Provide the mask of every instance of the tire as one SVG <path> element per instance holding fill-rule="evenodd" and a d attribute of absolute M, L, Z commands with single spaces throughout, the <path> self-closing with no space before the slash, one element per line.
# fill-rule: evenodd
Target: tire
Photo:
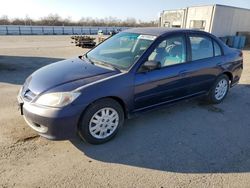
<path fill-rule="evenodd" d="M 222 102 L 224 100 L 228 93 L 230 85 L 229 79 L 227 75 L 220 75 L 216 80 L 213 86 L 209 92 L 207 99 L 208 102 L 212 104 L 218 104 Z"/>
<path fill-rule="evenodd" d="M 110 98 L 104 98 L 106 99 L 101 99 L 95 102 L 88 107 L 83 114 L 81 119 L 79 123 L 79 129 L 78 129 L 80 137 L 85 141 L 91 144 L 102 144 L 112 139 L 118 132 L 124 123 L 124 112 L 122 106 L 116 101 Z"/>

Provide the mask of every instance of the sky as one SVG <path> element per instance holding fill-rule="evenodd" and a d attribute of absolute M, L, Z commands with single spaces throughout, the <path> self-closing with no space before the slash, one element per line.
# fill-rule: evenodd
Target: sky
<path fill-rule="evenodd" d="M 27 16 L 33 19 L 38 19 L 46 16 L 50 14 L 57 14 L 64 18 L 70 17 L 72 20 L 76 21 L 83 17 L 101 18 L 110 17 L 115 17 L 121 19 L 131 18 L 135 18 L 139 20 L 147 21 L 156 20 L 162 10 L 184 8 L 188 6 L 202 5 L 215 4 L 221 4 L 240 7 L 245 8 L 250 8 L 250 0 L 211 0 L 213 1 L 205 0 L 147 0 L 0 0 L 0 16 L 6 15 L 10 18 L 24 18 Z"/>

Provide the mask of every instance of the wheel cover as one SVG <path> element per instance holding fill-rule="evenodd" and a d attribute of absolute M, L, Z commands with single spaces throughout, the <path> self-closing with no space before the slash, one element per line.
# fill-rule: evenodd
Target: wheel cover
<path fill-rule="evenodd" d="M 89 131 L 91 135 L 95 138 L 100 139 L 104 139 L 108 137 L 114 133 L 118 126 L 119 122 L 119 117 L 118 113 L 115 109 L 111 108 L 102 108 L 93 115 L 89 123 Z"/>
<path fill-rule="evenodd" d="M 227 92 L 228 88 L 228 83 L 226 79 L 221 79 L 223 80 L 220 80 L 216 86 L 215 91 L 215 98 L 218 100 L 222 100 L 225 96 Z"/>

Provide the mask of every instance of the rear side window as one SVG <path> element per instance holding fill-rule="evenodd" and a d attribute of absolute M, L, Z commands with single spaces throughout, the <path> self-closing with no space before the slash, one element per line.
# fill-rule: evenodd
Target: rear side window
<path fill-rule="evenodd" d="M 222 54 L 221 49 L 219 45 L 216 41 L 212 42 L 214 43 L 214 50 L 215 56 L 221 56 Z"/>
<path fill-rule="evenodd" d="M 196 60 L 208 58 L 213 57 L 213 44 L 210 38 L 205 36 L 200 36 L 196 35 L 194 36 L 190 36 L 191 49 L 192 55 L 192 59 L 193 61 Z"/>

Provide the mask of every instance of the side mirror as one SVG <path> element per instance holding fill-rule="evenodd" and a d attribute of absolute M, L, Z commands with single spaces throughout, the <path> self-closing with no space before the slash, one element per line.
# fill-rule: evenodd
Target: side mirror
<path fill-rule="evenodd" d="M 143 64 L 141 68 L 142 68 L 142 71 L 150 71 L 158 69 L 162 68 L 161 67 L 161 63 L 160 62 L 151 60 L 152 61 L 147 61 Z"/>

